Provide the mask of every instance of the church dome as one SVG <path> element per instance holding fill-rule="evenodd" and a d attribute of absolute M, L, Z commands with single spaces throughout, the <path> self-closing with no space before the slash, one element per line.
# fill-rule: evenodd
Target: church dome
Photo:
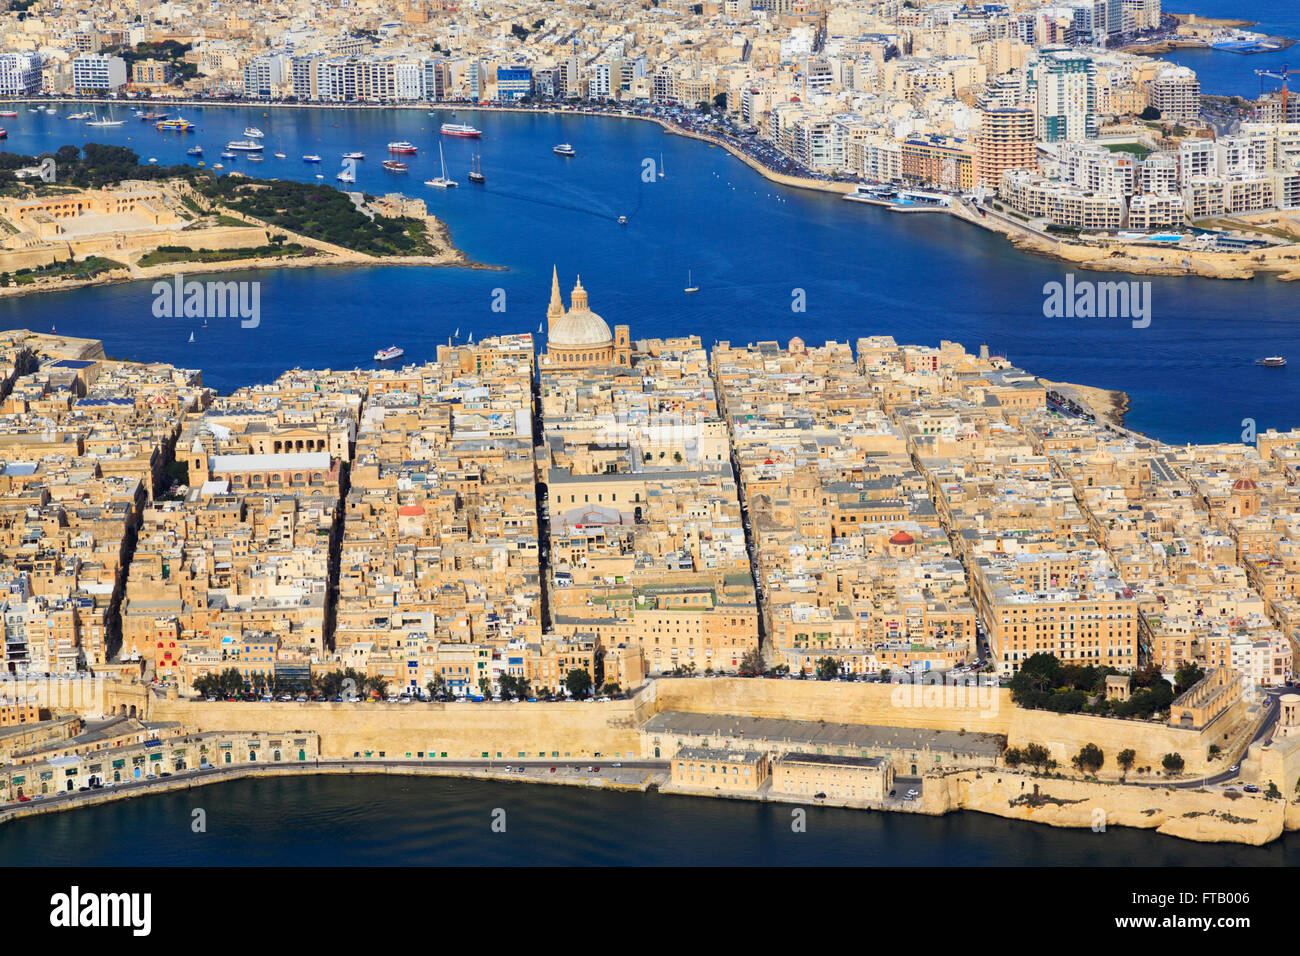
<path fill-rule="evenodd" d="M 570 348 L 612 345 L 613 335 L 608 325 L 600 316 L 589 310 L 570 309 L 563 317 L 555 321 L 549 335 L 549 345 L 553 348 Z"/>
<path fill-rule="evenodd" d="M 598 315 L 589 309 L 586 290 L 582 286 L 579 278 L 572 293 L 570 310 L 553 318 L 549 334 L 549 347 L 556 349 L 603 347 L 612 347 L 613 335 L 607 323 Z"/>

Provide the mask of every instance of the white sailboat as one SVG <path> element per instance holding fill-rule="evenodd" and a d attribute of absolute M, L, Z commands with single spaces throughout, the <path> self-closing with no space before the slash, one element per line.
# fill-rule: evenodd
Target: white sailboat
<path fill-rule="evenodd" d="M 661 152 L 660 156 L 660 160 L 657 175 L 661 179 L 665 177 L 664 168 L 663 154 Z"/>
<path fill-rule="evenodd" d="M 445 161 L 442 146 L 440 141 L 439 145 L 440 163 L 440 175 L 424 182 L 426 185 L 444 189 L 458 186 L 457 182 L 446 177 L 445 172 Z"/>
<path fill-rule="evenodd" d="M 193 332 L 191 332 L 188 342 L 192 345 L 195 341 L 195 337 Z"/>
<path fill-rule="evenodd" d="M 698 292 L 699 288 L 693 284 L 691 271 L 688 269 L 688 285 L 684 289 L 684 293 L 691 294 Z"/>
<path fill-rule="evenodd" d="M 114 127 L 124 125 L 125 120 L 117 120 L 113 118 L 113 109 L 110 105 L 109 110 L 110 115 L 108 119 L 101 119 L 96 113 L 96 119 L 85 123 L 89 127 Z"/>

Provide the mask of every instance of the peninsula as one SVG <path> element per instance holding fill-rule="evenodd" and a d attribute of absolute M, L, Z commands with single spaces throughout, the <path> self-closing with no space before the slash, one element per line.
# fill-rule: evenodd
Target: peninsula
<path fill-rule="evenodd" d="M 273 382 L 218 396 L 196 370 L 107 359 L 99 342 L 17 330 L 0 334 L 0 548 L 6 681 L 0 684 L 0 813 L 4 818 L 253 772 L 442 772 L 931 814 L 964 808 L 1061 826 L 1136 825 L 1195 840 L 1263 843 L 1300 824 L 1300 697 L 1290 693 L 1299 607 L 1290 584 L 1300 431 L 1259 433 L 1252 444 L 1166 445 L 1102 420 L 1083 387 L 1043 382 L 986 349 L 902 344 L 879 334 L 848 342 L 719 342 L 708 352 L 696 335 L 644 340 L 597 314 L 599 295 L 575 279 L 567 298 L 553 273 L 543 350 L 529 333 L 450 343 L 404 368 L 290 370 Z"/>

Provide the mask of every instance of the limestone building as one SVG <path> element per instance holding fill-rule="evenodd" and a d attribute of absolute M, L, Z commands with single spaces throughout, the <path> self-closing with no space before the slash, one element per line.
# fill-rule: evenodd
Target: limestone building
<path fill-rule="evenodd" d="M 612 332 L 606 322 L 589 308 L 587 293 L 578 278 L 571 294 L 569 310 L 565 310 L 561 297 L 557 272 L 553 269 L 552 291 L 547 313 L 548 345 L 542 360 L 544 365 L 574 368 L 616 366 L 628 367 L 631 361 L 630 327 L 618 324 Z"/>

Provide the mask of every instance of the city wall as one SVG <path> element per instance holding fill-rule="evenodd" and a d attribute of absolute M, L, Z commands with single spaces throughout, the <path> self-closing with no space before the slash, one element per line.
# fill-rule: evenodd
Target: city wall
<path fill-rule="evenodd" d="M 938 814 L 964 809 L 1058 827 L 1092 829 L 1098 838 L 1098 859 L 1104 859 L 1106 830 L 1117 826 L 1152 829 L 1162 834 L 1202 842 L 1232 842 L 1259 846 L 1279 837 L 1294 810 L 1280 800 L 1269 800 L 1260 795 L 1242 794 L 1238 799 L 1228 800 L 1219 792 L 1052 779 L 1003 771 L 962 771 L 926 780 L 923 790 L 923 811 Z"/>
<path fill-rule="evenodd" d="M 384 756 L 395 759 L 419 753 L 447 753 L 447 759 L 482 759 L 484 751 L 493 759 L 518 759 L 521 751 L 532 760 L 552 756 L 585 758 L 631 756 L 640 751 L 634 700 L 599 703 L 364 703 L 218 702 L 154 699 L 149 716 L 154 722 L 177 721 L 197 730 L 264 730 L 268 728 L 289 728 L 318 733 L 322 757 Z"/>

